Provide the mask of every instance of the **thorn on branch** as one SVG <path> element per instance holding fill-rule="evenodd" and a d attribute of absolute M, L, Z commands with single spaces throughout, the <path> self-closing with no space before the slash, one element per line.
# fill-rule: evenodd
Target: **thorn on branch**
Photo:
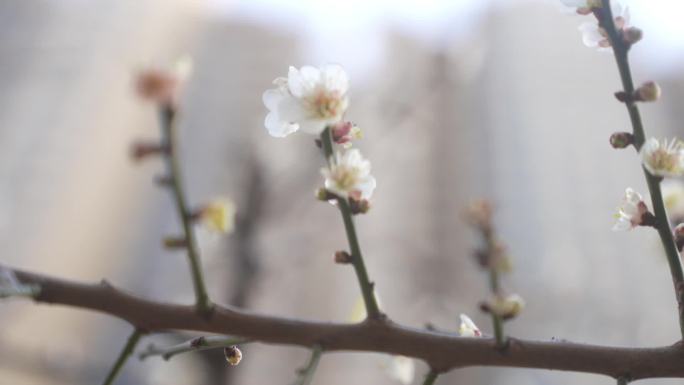
<path fill-rule="evenodd" d="M 174 182 L 173 178 L 171 176 L 165 175 L 160 175 L 156 176 L 154 181 L 158 186 L 168 188 L 172 186 Z"/>
<path fill-rule="evenodd" d="M 188 243 L 186 238 L 182 237 L 167 237 L 165 238 L 164 238 L 162 243 L 164 248 L 172 250 L 175 249 L 184 249 L 188 247 Z"/>

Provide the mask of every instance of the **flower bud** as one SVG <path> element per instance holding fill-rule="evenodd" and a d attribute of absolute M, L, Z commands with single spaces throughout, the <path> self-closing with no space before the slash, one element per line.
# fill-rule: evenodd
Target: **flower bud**
<path fill-rule="evenodd" d="M 242 358 L 242 353 L 238 347 L 236 346 L 232 346 L 230 347 L 224 348 L 224 355 L 226 360 L 230 365 L 234 366 L 239 364 Z"/>
<path fill-rule="evenodd" d="M 684 223 L 680 223 L 675 227 L 674 232 L 674 238 L 678 249 L 681 253 L 683 246 L 684 248 Z"/>
<path fill-rule="evenodd" d="M 460 317 L 461 322 L 458 331 L 460 336 L 465 337 L 482 337 L 482 333 L 472 320 L 465 314 L 461 314 Z"/>
<path fill-rule="evenodd" d="M 348 264 L 352 263 L 352 257 L 348 252 L 340 250 L 341 251 L 336 251 L 334 255 L 334 259 L 335 263 L 340 264 Z"/>
<path fill-rule="evenodd" d="M 351 196 L 349 200 L 350 208 L 352 214 L 366 214 L 370 209 L 370 202 L 366 199 L 359 199 L 351 198 Z"/>
<path fill-rule="evenodd" d="M 207 229 L 219 233 L 231 233 L 234 229 L 235 225 L 236 207 L 232 200 L 224 198 L 220 198 L 214 200 L 203 207 L 196 213 L 191 215 L 192 219 L 199 220 L 202 225 Z"/>
<path fill-rule="evenodd" d="M 655 101 L 659 99 L 661 95 L 661 90 L 658 84 L 652 81 L 647 82 L 642 84 L 635 92 L 635 100 L 645 102 L 651 102 Z"/>
<path fill-rule="evenodd" d="M 623 38 L 626 43 L 630 45 L 632 45 L 636 43 L 642 39 L 643 37 L 643 31 L 640 29 L 636 27 L 629 27 L 625 29 L 624 29 L 622 33 L 623 33 Z"/>
<path fill-rule="evenodd" d="M 623 149 L 633 144 L 634 139 L 633 134 L 626 132 L 616 132 L 611 135 L 609 140 L 612 147 L 616 149 Z"/>
<path fill-rule="evenodd" d="M 155 156 L 168 153 L 168 148 L 158 143 L 135 142 L 131 147 L 130 154 L 132 160 L 136 161 L 140 161 L 146 158 L 151 156 Z"/>
<path fill-rule="evenodd" d="M 336 195 L 325 188 L 320 188 L 316 191 L 315 195 L 318 200 L 326 202 L 337 199 Z"/>
<path fill-rule="evenodd" d="M 517 316 L 525 306 L 524 300 L 518 294 L 514 294 L 504 297 L 498 294 L 492 299 L 486 302 L 481 303 L 480 307 L 482 311 L 498 316 L 505 320 L 511 319 Z"/>
<path fill-rule="evenodd" d="M 481 228 L 490 228 L 492 219 L 493 212 L 493 208 L 490 202 L 484 199 L 480 199 L 472 202 L 468 208 L 466 214 L 468 221 L 474 226 Z"/>

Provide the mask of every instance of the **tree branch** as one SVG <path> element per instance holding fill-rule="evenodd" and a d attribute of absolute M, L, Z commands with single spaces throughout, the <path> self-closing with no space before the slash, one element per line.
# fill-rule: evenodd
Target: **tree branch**
<path fill-rule="evenodd" d="M 370 281 L 360 247 L 355 227 L 351 210 L 347 201 L 343 198 L 338 198 L 337 201 L 340 212 L 342 216 L 352 258 L 352 263 L 358 280 L 365 306 L 367 317 L 371 319 L 379 319 L 383 316 L 375 297 L 374 292 L 374 284 Z M 322 133 L 320 139 L 328 167 L 335 161 L 334 157 L 332 135 L 330 127 L 326 127 Z"/>
<path fill-rule="evenodd" d="M 138 354 L 138 359 L 143 360 L 152 356 L 161 356 L 164 360 L 168 360 L 178 354 L 190 352 L 229 347 L 247 342 L 247 340 L 239 337 L 221 336 L 201 336 L 185 342 L 168 347 L 160 348 L 153 344 L 149 344 L 146 349 Z"/>
<path fill-rule="evenodd" d="M 177 153 L 176 134 L 176 117 L 177 111 L 172 107 L 166 106 L 162 106 L 160 112 L 160 120 L 162 135 L 162 141 L 163 145 L 167 150 L 164 157 L 178 214 L 182 224 L 188 256 L 196 300 L 196 307 L 199 312 L 206 315 L 211 311 L 211 303 L 209 299 L 203 277 L 198 249 L 183 186 L 182 177 Z"/>
<path fill-rule="evenodd" d="M 682 337 L 684 337 L 684 272 L 677 247 L 674 240 L 665 208 L 660 185 L 661 178 L 652 175 L 645 169 L 643 169 L 651 197 L 655 215 L 657 219 L 656 228 L 666 253 L 669 266 L 674 286 L 676 299 L 678 304 L 679 324 Z M 628 56 L 629 51 L 631 46 L 625 40 L 615 26 L 614 15 L 612 14 L 610 0 L 602 0 L 602 6 L 596 14 L 601 27 L 605 29 L 610 39 L 624 91 L 628 95 L 633 95 L 635 91 Z M 638 152 L 645 141 L 645 130 L 637 104 L 633 99 L 625 100 L 625 105 L 628 111 L 633 130 L 635 148 Z"/>
<path fill-rule="evenodd" d="M 358 324 L 345 324 L 305 321 L 260 315 L 217 305 L 209 318 L 203 317 L 196 312 L 195 307 L 163 303 L 140 298 L 117 289 L 105 281 L 99 284 L 87 284 L 67 281 L 43 275 L 14 270 L 22 284 L 39 284 L 42 290 L 34 299 L 39 302 L 66 305 L 105 313 L 126 320 L 142 331 L 186 330 L 239 336 L 253 341 L 308 347 L 318 345 L 326 351 L 366 351 L 402 355 L 424 360 L 435 371 L 442 372 L 456 368 L 474 366 L 499 366 L 574 371 L 607 375 L 616 378 L 622 377 L 632 379 L 675 377 L 684 378 L 684 345 L 680 342 L 670 346 L 651 348 L 622 348 L 559 342 L 542 342 L 521 340 L 510 338 L 508 350 L 501 352 L 492 338 L 463 338 L 456 335 L 406 327 L 387 320 L 383 322 L 371 319 Z"/>

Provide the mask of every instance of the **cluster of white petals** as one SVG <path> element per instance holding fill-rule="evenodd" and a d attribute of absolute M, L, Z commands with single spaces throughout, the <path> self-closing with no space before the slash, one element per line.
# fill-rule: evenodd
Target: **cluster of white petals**
<path fill-rule="evenodd" d="M 464 314 L 460 314 L 460 325 L 458 331 L 460 336 L 465 337 L 482 337 L 482 333 L 472 320 L 468 316 Z"/>
<path fill-rule="evenodd" d="M 627 188 L 622 203 L 615 216 L 616 218 L 616 222 L 613 227 L 613 231 L 623 231 L 630 230 L 642 224 L 643 218 L 648 211 L 647 205 L 643 202 L 642 196 L 631 188 Z"/>
<path fill-rule="evenodd" d="M 668 177 L 676 177 L 684 174 L 684 145 L 677 139 L 672 139 L 669 143 L 666 139 L 659 141 L 654 138 L 650 138 L 645 142 L 640 151 L 642 163 L 649 173 L 655 176 Z"/>
<path fill-rule="evenodd" d="M 263 95 L 263 101 L 269 111 L 264 124 L 271 136 L 278 137 L 284 137 L 299 130 L 311 134 L 320 134 L 329 125 L 339 122 L 342 118 L 348 106 L 348 100 L 347 93 L 349 85 L 348 76 L 342 67 L 338 65 L 327 65 L 320 68 L 309 66 L 304 66 L 300 69 L 290 66 L 287 78 L 278 78 L 273 81 L 277 88 L 266 90 Z"/>
<path fill-rule="evenodd" d="M 600 50 L 607 50 L 611 45 L 607 31 L 599 25 L 597 20 L 583 23 L 578 28 L 582 34 L 582 38 L 585 45 L 592 48 L 597 48 Z M 628 7 L 624 7 L 616 1 L 612 1 L 611 4 L 611 9 L 617 31 L 623 31 L 628 27 L 630 20 L 630 16 Z"/>
<path fill-rule="evenodd" d="M 363 158 L 358 149 L 349 149 L 342 153 L 336 152 L 328 167 L 320 170 L 325 178 L 325 188 L 329 191 L 339 196 L 346 198 L 351 197 L 355 199 L 370 199 L 371 196 L 376 186 L 376 180 L 370 173 L 371 166 L 369 161 Z"/>
<path fill-rule="evenodd" d="M 494 298 L 487 303 L 488 310 L 493 314 L 505 319 L 517 316 L 525 306 L 525 302 L 522 297 L 516 294 L 511 294 L 506 296 L 498 295 L 494 296 Z"/>

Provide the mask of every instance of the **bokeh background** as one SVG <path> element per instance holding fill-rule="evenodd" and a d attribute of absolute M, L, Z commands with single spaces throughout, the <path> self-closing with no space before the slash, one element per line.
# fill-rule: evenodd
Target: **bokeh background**
<path fill-rule="evenodd" d="M 129 290 L 151 298 L 188 303 L 194 299 L 184 254 L 162 250 L 160 238 L 180 231 L 170 197 L 151 181 L 162 169 L 156 160 L 135 166 L 128 157 L 131 141 L 157 137 L 156 112 L 132 93 L 132 74 L 146 65 L 164 65 L 187 53 L 194 58 L 194 72 L 182 96 L 182 159 L 191 202 L 196 206 L 217 195 L 231 196 L 248 220 L 229 238 L 200 233 L 204 267 L 213 299 L 265 313 L 319 320 L 346 321 L 359 295 L 352 269 L 332 264 L 332 252 L 346 245 L 339 213 L 312 198 L 320 183 L 321 158 L 309 135 L 272 139 L 263 126 L 262 92 L 291 65 L 341 63 L 352 78 L 350 117 L 365 131 L 359 146 L 372 161 L 378 184 L 371 212 L 357 221 L 368 266 L 385 310 L 395 320 L 419 327 L 429 322 L 442 329 L 457 329 L 459 312 L 467 313 L 488 333 L 490 320 L 476 309 L 486 292 L 486 279 L 470 257 L 478 239 L 463 221 L 462 212 L 472 198 L 487 197 L 497 204 L 496 225 L 516 264 L 503 286 L 527 299 L 527 309 L 505 329 L 516 337 L 545 340 L 556 339 L 622 346 L 653 346 L 673 343 L 678 337 L 675 304 L 667 265 L 655 233 L 641 228 L 630 233 L 611 233 L 612 217 L 627 186 L 647 192 L 635 152 L 613 150 L 607 143 L 611 132 L 630 130 L 626 111 L 612 96 L 620 85 L 612 55 L 583 47 L 577 26 L 588 19 L 562 11 L 559 1 L 469 0 L 390 1 L 160 0 L 3 0 L 0 7 L 0 263 L 72 279 L 96 281 L 104 277 Z M 131 329 L 125 322 L 98 314 L 13 300 L 0 304 L 0 384 L 99 384 Z M 648 132 L 657 136 L 682 134 L 684 4 L 673 0 L 631 0 L 633 24 L 645 30 L 645 39 L 633 49 L 635 79 L 659 81 L 665 94 L 661 102 L 642 106 Z M 304 349 L 255 344 L 244 346 L 243 364 L 227 368 L 220 351 L 182 355 L 166 363 L 160 359 L 130 360 L 117 384 L 288 384 L 309 355 Z M 503 368 L 467 368 L 439 377 L 438 384 L 614 384 L 614 380 L 593 375 Z M 323 356 L 315 384 L 391 384 L 382 355 L 337 353 Z M 172 333 L 148 338 L 158 345 L 177 343 L 195 334 Z M 417 361 L 417 384 L 427 369 Z M 648 380 L 644 384 L 676 384 L 668 380 Z"/>

